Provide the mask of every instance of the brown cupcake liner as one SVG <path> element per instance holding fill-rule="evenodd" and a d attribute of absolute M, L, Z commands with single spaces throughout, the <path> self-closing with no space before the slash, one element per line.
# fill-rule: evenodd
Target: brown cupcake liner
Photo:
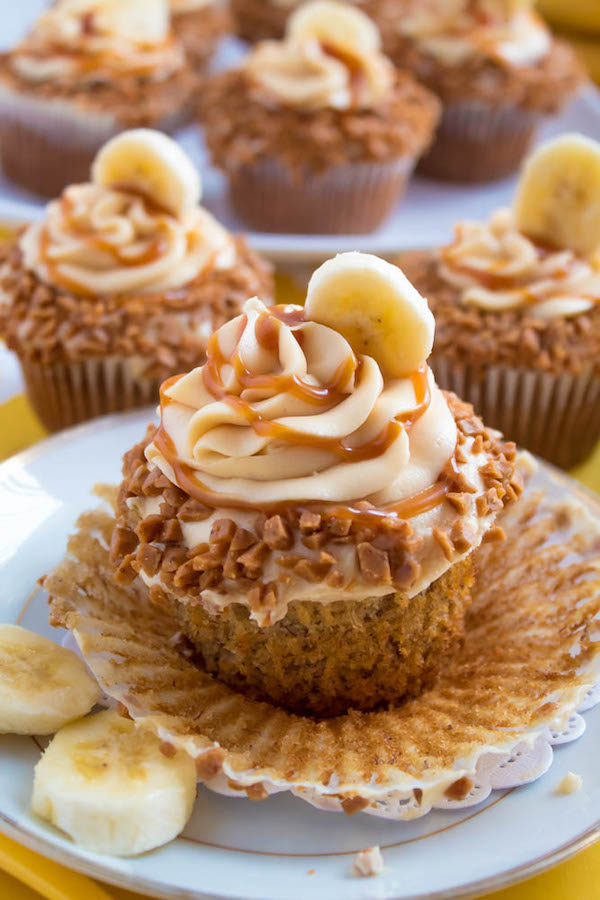
<path fill-rule="evenodd" d="M 252 229 L 265 232 L 311 234 L 365 233 L 373 231 L 386 220 L 393 211 L 404 191 L 416 161 L 410 156 L 386 162 L 373 162 L 349 163 L 333 167 L 318 173 L 308 171 L 294 172 L 280 163 L 278 159 L 271 157 L 243 167 L 230 174 L 230 196 L 236 211 Z"/>
<path fill-rule="evenodd" d="M 112 358 L 103 358 L 71 363 L 42 364 L 20 359 L 29 401 L 43 424 L 50 431 L 56 431 L 101 415 L 129 410 L 158 403 L 161 379 L 137 377 L 132 373 L 131 361 Z"/>
<path fill-rule="evenodd" d="M 444 107 L 433 144 L 419 162 L 418 173 L 433 178 L 471 183 L 500 179 L 516 171 L 530 147 L 541 117 L 538 113 L 513 106 L 494 107 L 481 100 L 458 102 Z"/>
<path fill-rule="evenodd" d="M 565 469 L 572 468 L 591 453 L 600 438 L 600 378 L 590 373 L 574 374 L 554 374 L 543 371 L 514 368 L 503 365 L 494 365 L 484 369 L 458 365 L 453 360 L 434 354 L 431 363 L 438 385 L 456 393 L 474 406 L 476 411 L 488 425 L 501 431 L 506 439 L 515 441 L 518 445 Z"/>
<path fill-rule="evenodd" d="M 584 730 L 574 711 L 591 705 L 600 673 L 600 560 L 599 556 L 600 504 L 577 489 L 574 482 L 541 466 L 522 497 L 501 519 L 508 540 L 483 546 L 474 553 L 477 570 L 474 602 L 467 618 L 465 641 L 433 687 L 404 704 L 369 713 L 352 712 L 326 721 L 287 713 L 267 703 L 250 700 L 215 679 L 195 664 L 167 607 L 152 605 L 139 581 L 120 588 L 113 582 L 108 547 L 115 519 L 101 510 L 84 514 L 69 544 L 67 557 L 44 582 L 51 599 L 51 622 L 71 629 L 87 663 L 107 694 L 123 705 L 139 727 L 149 729 L 164 741 L 193 755 L 200 779 L 216 790 L 259 799 L 284 789 L 321 808 L 401 819 L 422 816 L 432 808 L 458 807 L 479 802 L 494 788 L 529 781 L 545 772 L 552 759 L 551 744 L 573 739 Z M 519 775 L 518 759 L 526 762 Z"/>

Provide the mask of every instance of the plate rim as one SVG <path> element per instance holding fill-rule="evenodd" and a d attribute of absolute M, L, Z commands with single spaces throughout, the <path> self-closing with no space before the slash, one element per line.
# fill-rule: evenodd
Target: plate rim
<path fill-rule="evenodd" d="M 0 831 L 31 849 L 70 868 L 114 886 L 137 891 L 141 890 L 151 897 L 172 900 L 247 900 L 242 896 L 218 893 L 211 894 L 174 887 L 139 874 L 117 873 L 107 865 L 86 860 L 73 845 L 73 849 L 58 846 L 31 831 L 0 810 Z M 470 898 L 513 885 L 547 871 L 600 841 L 600 816 L 594 824 L 553 850 L 503 872 L 451 889 L 444 889 L 426 894 L 413 894 L 401 900 L 451 900 L 455 898 Z M 147 415 L 153 418 L 155 407 L 149 406 L 125 412 L 109 414 L 61 431 L 9 457 L 0 464 L 0 481 L 15 468 L 27 466 L 73 440 L 98 430 L 105 431 L 113 427 L 130 423 Z M 567 482 L 575 489 L 598 501 L 598 495 L 568 474 L 547 463 L 543 462 L 556 478 Z"/>

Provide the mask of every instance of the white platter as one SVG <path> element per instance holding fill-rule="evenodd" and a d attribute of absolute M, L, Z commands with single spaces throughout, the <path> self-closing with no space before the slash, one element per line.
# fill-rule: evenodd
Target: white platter
<path fill-rule="evenodd" d="M 0 736 L 0 830 L 44 854 L 104 880 L 159 897 L 256 900 L 356 900 L 430 900 L 480 894 L 539 872 L 600 838 L 600 771 L 597 760 L 600 737 L 600 706 L 585 713 L 587 735 L 573 743 L 556 748 L 550 773 L 531 785 L 494 794 L 480 806 L 460 811 L 436 811 L 413 823 L 395 823 L 359 815 L 352 818 L 319 811 L 287 795 L 276 795 L 262 804 L 220 797 L 201 787 L 193 818 L 182 838 L 162 849 L 131 860 L 108 859 L 84 851 L 32 816 L 28 810 L 33 768 L 39 756 L 39 745 L 31 738 Z M 59 640 L 62 636 L 48 627 L 44 592 L 35 590 L 36 579 L 59 560 L 79 512 L 95 503 L 89 492 L 93 482 L 118 479 L 121 453 L 139 439 L 151 410 L 100 419 L 57 436 L 0 465 L 0 621 L 17 622 Z M 356 879 L 349 875 L 354 852 L 374 844 L 381 844 L 386 870 L 377 879 Z M 570 770 L 583 776 L 583 790 L 569 797 L 555 796 L 556 784 Z M 600 502 L 591 501 L 600 512 Z"/>
<path fill-rule="evenodd" d="M 251 232 L 249 236 L 253 247 L 278 262 L 307 262 L 324 259 L 338 252 L 357 250 L 386 256 L 401 250 L 441 244 L 450 238 L 454 224 L 458 219 L 486 217 L 492 209 L 509 204 L 514 192 L 515 179 L 511 178 L 488 185 L 465 186 L 433 181 L 416 177 L 412 180 L 406 195 L 391 218 L 379 230 L 367 235 L 285 235 Z M 229 206 L 225 178 L 211 166 L 199 129 L 188 126 L 177 137 L 201 169 L 204 183 L 204 202 L 227 227 L 234 231 L 248 231 Z M 540 140 L 564 131 L 579 131 L 600 140 L 600 101 L 598 91 L 590 86 L 563 115 L 547 124 L 540 134 Z M 0 36 L 0 49 L 8 48 L 21 36 L 42 8 L 48 4 L 41 0 L 21 0 L 3 11 L 3 27 Z M 40 199 L 19 189 L 0 174 L 0 216 L 26 220 L 41 214 L 43 203 Z M 228 67 L 244 52 L 241 42 L 230 39 L 224 42 L 216 62 L 216 68 Z"/>

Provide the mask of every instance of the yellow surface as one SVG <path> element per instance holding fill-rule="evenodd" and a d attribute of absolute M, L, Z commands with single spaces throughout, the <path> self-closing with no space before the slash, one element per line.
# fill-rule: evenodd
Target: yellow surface
<path fill-rule="evenodd" d="M 600 0 L 537 0 L 538 9 L 553 24 L 564 28 L 578 30 L 583 32 L 600 34 Z"/>
<path fill-rule="evenodd" d="M 570 32 L 562 32 L 560 35 L 571 43 L 590 76 L 593 80 L 600 84 L 600 34 L 595 36 L 589 36 L 577 34 Z M 600 0 L 597 0 L 599 9 L 600 11 Z"/>

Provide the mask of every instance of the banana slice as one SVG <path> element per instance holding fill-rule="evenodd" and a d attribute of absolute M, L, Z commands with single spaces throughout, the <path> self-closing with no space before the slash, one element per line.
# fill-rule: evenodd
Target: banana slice
<path fill-rule="evenodd" d="M 313 275 L 309 283 L 305 308 L 308 318 L 337 330 L 347 339 L 356 353 L 374 357 L 385 378 L 400 378 L 412 373 L 428 358 L 433 346 L 435 323 L 426 301 L 411 284 L 399 268 L 375 256 L 354 252 L 341 254 L 323 264 Z"/>
<path fill-rule="evenodd" d="M 314 39 L 329 47 L 351 55 L 369 54 L 379 49 L 381 42 L 379 30 L 372 20 L 359 9 L 334 0 L 314 0 L 300 6 L 289 18 L 286 33 L 290 39 L 300 41 Z"/>
<path fill-rule="evenodd" d="M 94 852 L 118 856 L 131 856 L 145 852 L 173 840 L 184 828 L 191 814 L 196 794 L 196 770 L 192 758 L 180 751 L 171 756 L 164 755 L 158 738 L 146 731 L 136 728 L 131 720 L 122 718 L 116 711 L 107 710 L 74 723 L 62 729 L 52 740 L 35 769 L 32 809 L 35 814 L 65 832 L 78 844 Z"/>
<path fill-rule="evenodd" d="M 122 133 L 109 140 L 99 151 L 92 165 L 92 178 L 95 183 L 109 188 L 128 189 L 141 193 L 157 205 L 178 216 L 198 206 L 201 196 L 201 180 L 197 170 L 188 156 L 175 141 L 163 133 L 149 129 L 134 129 Z"/>
<path fill-rule="evenodd" d="M 103 0 L 99 10 L 102 23 L 105 22 L 109 30 L 129 40 L 139 43 L 158 43 L 168 38 L 170 27 L 170 10 L 168 0 L 108 0 Z"/>
<path fill-rule="evenodd" d="M 46 638 L 31 632 L 19 626 L 5 624 L 0 626 L 0 733 L 29 734 L 52 734 L 68 723 L 88 713 L 100 697 L 100 689 L 80 659 L 71 651 L 61 647 Z"/>
<path fill-rule="evenodd" d="M 557 248 L 570 249 L 583 256 L 592 256 L 600 246 L 600 143 L 579 134 L 565 134 L 544 144 L 526 160 L 520 179 L 514 204 L 515 223 L 519 230 L 530 237 Z"/>

